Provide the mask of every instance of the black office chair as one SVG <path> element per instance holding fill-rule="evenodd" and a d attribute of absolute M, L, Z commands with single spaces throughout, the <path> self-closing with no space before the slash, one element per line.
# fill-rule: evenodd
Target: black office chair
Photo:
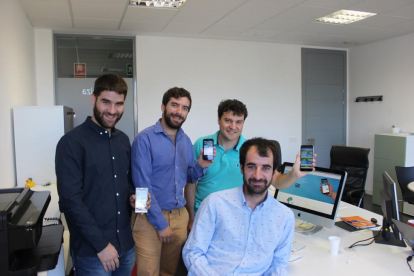
<path fill-rule="evenodd" d="M 330 153 L 331 163 L 329 168 L 348 172 L 347 173 L 347 178 L 342 196 L 342 200 L 359 207 L 363 207 L 363 201 L 365 194 L 365 184 L 369 165 L 369 161 L 368 157 L 370 150 L 369 148 L 365 148 L 341 146 L 332 146 Z"/>
<path fill-rule="evenodd" d="M 408 189 L 407 185 L 411 182 L 413 182 L 414 180 L 414 167 L 405 167 L 395 166 L 396 173 L 398 182 L 400 186 L 403 198 L 403 201 L 407 202 L 411 204 L 414 204 L 414 192 Z"/>
<path fill-rule="evenodd" d="M 280 167 L 282 164 L 282 154 L 280 144 L 278 141 L 274 140 L 269 140 L 271 141 L 275 144 L 276 148 L 276 151 L 278 156 L 277 163 L 276 167 L 279 172 L 281 171 Z"/>

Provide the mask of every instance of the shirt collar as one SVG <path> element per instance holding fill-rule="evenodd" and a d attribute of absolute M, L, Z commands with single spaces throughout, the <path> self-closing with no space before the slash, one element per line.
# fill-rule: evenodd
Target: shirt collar
<path fill-rule="evenodd" d="M 242 145 L 245 140 L 245 139 L 242 135 L 242 133 L 239 138 L 238 143 L 232 148 L 235 150 L 239 151 Z M 217 131 L 214 135 L 213 137 L 214 141 L 214 142 L 216 145 L 220 145 L 218 141 L 218 136 L 220 131 Z"/>
<path fill-rule="evenodd" d="M 255 208 L 259 210 L 269 204 L 271 196 L 268 190 L 267 189 L 267 194 L 265 200 L 260 204 Z M 248 206 L 246 200 L 243 190 L 244 183 L 239 188 L 239 195 L 243 206 Z"/>
<path fill-rule="evenodd" d="M 91 116 L 88 116 L 85 121 L 86 124 L 95 132 L 100 135 L 101 135 L 106 132 L 108 131 L 102 127 L 101 126 L 97 124 L 93 121 Z M 117 134 L 115 127 L 111 128 L 111 135 L 113 136 Z"/>
<path fill-rule="evenodd" d="M 155 125 L 154 132 L 157 133 L 163 133 L 167 135 L 161 124 L 161 117 L 156 123 Z M 177 133 L 182 133 L 184 132 L 181 127 L 179 128 Z"/>

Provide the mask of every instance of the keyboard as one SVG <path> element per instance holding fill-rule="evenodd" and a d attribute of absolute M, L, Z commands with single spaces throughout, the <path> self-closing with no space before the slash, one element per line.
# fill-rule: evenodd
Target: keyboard
<path fill-rule="evenodd" d="M 306 246 L 307 245 L 296 241 L 295 239 L 292 244 L 291 250 L 292 254 L 294 252 L 296 252 L 305 248 Z"/>

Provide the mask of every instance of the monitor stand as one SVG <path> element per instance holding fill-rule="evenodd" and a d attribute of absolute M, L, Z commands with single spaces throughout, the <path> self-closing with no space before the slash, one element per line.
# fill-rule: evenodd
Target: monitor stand
<path fill-rule="evenodd" d="M 402 247 L 406 247 L 405 241 L 397 239 L 394 235 L 394 233 L 390 233 L 387 235 L 381 235 L 383 234 L 378 235 L 378 233 L 381 231 L 372 231 L 375 238 L 374 239 L 376 243 L 380 244 L 384 244 L 394 246 Z"/>
<path fill-rule="evenodd" d="M 300 225 L 295 226 L 295 233 L 300 233 L 308 236 L 312 236 L 317 233 L 321 231 L 323 228 L 323 227 L 318 225 L 314 225 L 314 223 L 310 228 L 306 227 L 301 226 L 304 224 L 300 224 Z M 306 225 L 310 225 L 310 223 L 305 223 Z"/>

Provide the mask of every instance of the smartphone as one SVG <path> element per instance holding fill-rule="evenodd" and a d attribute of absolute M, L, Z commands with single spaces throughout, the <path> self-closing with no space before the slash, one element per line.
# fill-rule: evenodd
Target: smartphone
<path fill-rule="evenodd" d="M 303 171 L 312 171 L 313 169 L 312 162 L 314 154 L 314 147 L 311 145 L 303 145 L 301 146 L 300 159 L 300 170 Z"/>
<path fill-rule="evenodd" d="M 146 203 L 148 200 L 148 188 L 136 188 L 135 210 L 135 213 L 147 213 L 146 204 Z"/>
<path fill-rule="evenodd" d="M 330 191 L 329 190 L 328 180 L 326 179 L 321 179 L 322 193 L 325 194 L 329 194 Z"/>
<path fill-rule="evenodd" d="M 213 160 L 214 156 L 214 140 L 212 139 L 203 139 L 203 159 L 206 160 Z"/>

